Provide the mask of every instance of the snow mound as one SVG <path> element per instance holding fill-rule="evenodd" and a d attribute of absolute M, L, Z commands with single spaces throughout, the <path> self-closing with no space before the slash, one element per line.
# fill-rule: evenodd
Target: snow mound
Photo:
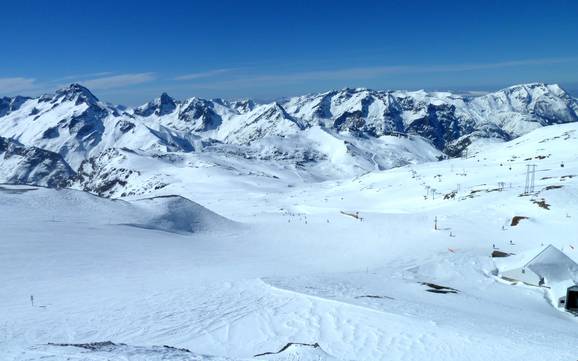
<path fill-rule="evenodd" d="M 181 233 L 192 233 L 219 229 L 232 226 L 234 222 L 213 212 L 206 208 L 184 197 L 175 195 L 168 195 L 142 199 L 132 202 L 136 207 L 142 209 L 146 215 L 142 222 L 135 223 L 130 225 L 144 228 L 161 230 L 170 232 Z"/>
<path fill-rule="evenodd" d="M 2 186 L 0 190 L 0 205 L 7 205 L 16 202 L 22 207 L 17 209 L 21 217 L 33 216 L 39 219 L 54 219 L 54 221 L 79 222 L 85 222 L 89 220 L 94 227 L 126 226 L 127 225 L 145 229 L 149 229 L 177 233 L 188 233 L 217 230 L 225 230 L 237 224 L 184 197 L 178 196 L 163 196 L 129 201 L 104 198 L 81 191 L 69 189 L 56 190 L 48 188 L 35 188 L 20 186 Z M 56 216 L 53 209 L 61 210 Z M 35 192 L 27 192 L 33 188 Z"/>

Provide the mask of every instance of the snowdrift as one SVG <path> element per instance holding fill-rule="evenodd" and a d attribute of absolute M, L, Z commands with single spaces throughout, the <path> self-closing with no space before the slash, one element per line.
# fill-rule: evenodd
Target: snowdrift
<path fill-rule="evenodd" d="M 234 225 L 235 223 L 184 197 L 175 195 L 168 195 L 142 199 L 133 202 L 133 205 L 140 209 L 144 215 L 142 222 L 130 224 L 139 227 L 181 233 L 191 233 L 228 228 Z"/>

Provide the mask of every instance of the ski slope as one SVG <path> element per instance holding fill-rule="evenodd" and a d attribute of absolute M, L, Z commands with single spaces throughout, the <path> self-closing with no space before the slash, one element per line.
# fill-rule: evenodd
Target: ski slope
<path fill-rule="evenodd" d="M 572 123 L 540 128 L 507 143 L 479 143 L 466 158 L 437 161 L 366 173 L 354 178 L 317 182 L 299 180 L 293 169 L 279 167 L 275 178 L 261 163 L 250 161 L 228 168 L 195 160 L 161 167 L 159 160 L 127 157 L 171 181 L 164 187 L 115 199 L 100 198 L 77 190 L 54 190 L 39 187 L 0 185 L 0 218 L 2 226 L 0 254 L 0 359 L 5 360 L 412 360 L 572 360 L 578 355 L 577 318 L 554 307 L 548 289 L 504 283 L 494 276 L 495 266 L 489 256 L 493 247 L 513 254 L 551 243 L 578 261 L 578 212 L 578 124 Z M 523 195 L 527 164 L 536 164 L 535 191 L 530 195 Z M 512 227 L 513 216 L 529 217 Z M 88 342 L 111 342 L 87 347 Z"/>

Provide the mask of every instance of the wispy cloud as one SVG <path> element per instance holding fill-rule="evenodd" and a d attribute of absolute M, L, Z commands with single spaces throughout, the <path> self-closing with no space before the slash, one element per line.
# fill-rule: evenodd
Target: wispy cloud
<path fill-rule="evenodd" d="M 578 57 L 568 57 L 564 58 L 551 58 L 531 59 L 515 60 L 499 62 L 487 63 L 454 64 L 444 65 L 438 65 L 420 66 L 410 67 L 406 70 L 410 72 L 457 72 L 478 70 L 491 69 L 507 68 L 523 66 L 546 65 L 551 65 L 578 61 Z"/>
<path fill-rule="evenodd" d="M 551 65 L 578 61 L 578 57 L 562 58 L 527 59 L 488 63 L 447 64 L 417 65 L 392 65 L 348 68 L 299 72 L 259 74 L 235 75 L 226 80 L 215 82 L 193 82 L 191 86 L 207 89 L 222 89 L 234 87 L 252 87 L 300 83 L 311 81 L 360 80 L 395 74 L 414 74 L 463 72 L 494 69 L 511 68 L 526 66 Z M 191 81 L 202 77 L 191 77 Z"/>
<path fill-rule="evenodd" d="M 191 73 L 183 75 L 178 76 L 173 79 L 177 80 L 189 80 L 212 77 L 233 71 L 235 69 L 213 69 L 215 70 L 210 70 L 202 72 Z"/>
<path fill-rule="evenodd" d="M 0 94 L 13 94 L 22 91 L 34 89 L 37 86 L 35 78 L 13 77 L 7 78 L 0 78 Z"/>
<path fill-rule="evenodd" d="M 83 85 L 91 89 L 99 90 L 103 90 L 123 87 L 145 83 L 156 79 L 155 74 L 150 72 L 145 73 L 140 73 L 122 74 L 110 76 L 96 78 L 80 81 Z"/>
<path fill-rule="evenodd" d="M 93 78 L 98 78 L 107 76 L 111 76 L 115 73 L 107 71 L 105 72 L 99 72 L 80 74 L 64 76 L 61 78 L 57 79 L 53 79 L 53 81 L 67 81 L 84 79 Z"/>
<path fill-rule="evenodd" d="M 578 57 L 566 57 L 564 58 L 542 58 L 513 60 L 498 62 L 447 64 L 413 64 L 366 66 L 331 69 L 321 69 L 305 71 L 283 71 L 269 67 L 265 69 L 256 65 L 240 68 L 221 68 L 180 75 L 175 77 L 163 77 L 154 72 L 127 73 L 97 72 L 66 76 L 50 79 L 38 79 L 31 77 L 8 77 L 0 78 L 0 95 L 11 95 L 20 94 L 35 95 L 44 92 L 50 92 L 71 82 L 78 82 L 93 90 L 108 94 L 150 93 L 175 90 L 181 93 L 189 92 L 194 89 L 202 93 L 224 93 L 231 92 L 249 94 L 255 90 L 263 92 L 274 88 L 283 90 L 283 86 L 309 91 L 309 89 L 335 85 L 354 86 L 371 83 L 372 79 L 389 80 L 396 75 L 400 84 L 399 78 L 406 79 L 403 75 L 408 74 L 407 79 L 413 79 L 413 83 L 427 79 L 427 74 L 436 74 L 481 71 L 528 67 L 544 67 L 567 63 L 578 63 Z M 135 85 L 150 83 L 147 90 L 141 86 L 135 90 Z"/>
<path fill-rule="evenodd" d="M 133 73 L 110 75 L 115 73 L 107 72 L 96 73 L 80 75 L 72 75 L 54 79 L 40 81 L 34 78 L 28 77 L 10 77 L 0 78 L 0 95 L 13 95 L 25 92 L 29 95 L 33 95 L 45 92 L 51 92 L 72 82 L 77 82 L 82 84 L 92 90 L 103 90 L 124 88 L 152 81 L 156 79 L 155 74 L 151 72 L 143 73 Z"/>

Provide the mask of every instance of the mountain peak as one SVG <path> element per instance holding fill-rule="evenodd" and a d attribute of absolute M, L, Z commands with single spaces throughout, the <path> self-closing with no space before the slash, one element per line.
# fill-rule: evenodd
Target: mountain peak
<path fill-rule="evenodd" d="M 97 97 L 93 95 L 91 91 L 87 88 L 77 83 L 73 83 L 68 86 L 57 90 L 56 93 L 56 98 L 67 100 L 67 101 L 76 100 L 76 103 L 79 104 L 83 102 L 91 104 L 95 104 L 99 101 Z"/>
<path fill-rule="evenodd" d="M 73 83 L 65 87 L 58 90 L 57 89 L 57 93 L 66 93 L 81 94 L 94 96 L 90 91 L 89 89 L 77 83 Z"/>
<path fill-rule="evenodd" d="M 165 103 L 174 102 L 174 99 L 165 92 L 164 92 L 160 95 L 159 99 L 161 104 Z"/>
<path fill-rule="evenodd" d="M 160 116 L 172 113 L 176 108 L 176 104 L 174 99 L 171 97 L 165 92 L 163 92 L 160 97 L 159 100 L 158 108 L 155 113 Z"/>
<path fill-rule="evenodd" d="M 253 100 L 249 99 L 242 99 L 236 101 L 232 103 L 232 107 L 236 110 L 241 113 L 245 113 L 251 111 L 256 108 L 256 104 Z"/>
<path fill-rule="evenodd" d="M 147 117 L 154 114 L 160 116 L 172 113 L 176 109 L 177 105 L 175 100 L 164 91 L 159 97 L 141 106 L 134 109 L 135 114 L 142 116 Z"/>
<path fill-rule="evenodd" d="M 557 84 L 555 83 L 550 84 L 541 82 L 534 82 L 530 83 L 526 83 L 514 85 L 502 90 L 511 91 L 518 90 L 522 89 L 531 90 L 539 89 L 544 91 L 548 91 L 556 93 L 561 93 L 565 91 Z"/>
<path fill-rule="evenodd" d="M 374 92 L 374 90 L 368 88 L 360 87 L 354 88 L 350 87 L 346 87 L 339 90 L 338 91 L 338 92 L 350 94 L 354 94 L 362 92 Z"/>
<path fill-rule="evenodd" d="M 290 118 L 291 116 L 287 113 L 285 109 L 279 102 L 275 101 L 266 106 L 266 112 L 273 114 L 273 113 L 277 113 L 286 118 Z"/>
<path fill-rule="evenodd" d="M 531 83 L 525 83 L 511 86 L 493 93 L 486 94 L 485 97 L 493 97 L 497 95 L 500 96 L 514 97 L 520 99 L 525 99 L 526 102 L 531 102 L 532 99 L 537 99 L 540 97 L 557 98 L 574 104 L 574 102 L 565 90 L 557 84 L 553 83 L 551 84 L 539 82 L 533 82 Z"/>

